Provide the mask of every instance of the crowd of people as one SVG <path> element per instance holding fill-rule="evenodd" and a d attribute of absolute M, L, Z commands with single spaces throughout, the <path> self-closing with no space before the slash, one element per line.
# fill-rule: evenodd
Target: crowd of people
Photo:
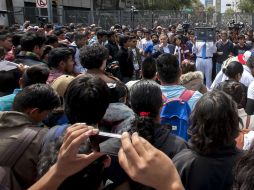
<path fill-rule="evenodd" d="M 195 29 L 186 30 L 181 24 L 166 28 L 159 25 L 153 29 L 141 28 L 133 29 L 117 24 L 106 30 L 95 25 L 85 26 L 72 24 L 64 26 L 55 26 L 49 23 L 42 27 L 34 26 L 27 20 L 23 26 L 14 25 L 10 27 L 0 26 L 0 189 L 28 190 L 78 189 L 101 190 L 120 189 L 195 190 L 211 189 L 226 190 L 247 190 L 254 189 L 254 182 L 252 165 L 254 157 L 254 77 L 254 41 L 253 30 L 243 31 L 234 28 L 227 31 L 221 30 L 216 32 L 214 41 L 203 41 L 197 38 Z"/>

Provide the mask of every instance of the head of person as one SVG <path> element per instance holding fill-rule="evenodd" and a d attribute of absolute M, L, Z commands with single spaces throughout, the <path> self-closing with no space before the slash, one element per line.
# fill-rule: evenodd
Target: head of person
<path fill-rule="evenodd" d="M 51 47 L 57 48 L 59 45 L 57 36 L 52 34 L 53 35 L 47 35 L 46 38 L 45 44 L 48 45 L 53 46 Z"/>
<path fill-rule="evenodd" d="M 221 31 L 220 36 L 223 42 L 225 42 L 228 38 L 228 36 L 227 31 Z"/>
<path fill-rule="evenodd" d="M 65 33 L 63 29 L 61 28 L 63 27 L 59 27 L 55 29 L 56 31 L 55 30 L 55 35 L 56 35 L 59 41 L 64 40 L 65 40 Z"/>
<path fill-rule="evenodd" d="M 142 32 L 144 32 L 144 37 L 147 39 L 145 40 L 150 40 L 151 38 L 151 31 L 147 29 L 146 29 Z"/>
<path fill-rule="evenodd" d="M 137 37 L 141 38 L 143 35 L 143 30 L 141 29 L 137 29 L 136 32 Z"/>
<path fill-rule="evenodd" d="M 161 34 L 159 38 L 160 43 L 163 44 L 164 47 L 168 42 L 168 39 L 167 35 L 163 34 Z"/>
<path fill-rule="evenodd" d="M 106 67 L 106 63 L 109 54 L 107 48 L 104 47 L 104 46 L 97 44 L 95 44 L 91 46 L 86 46 L 82 48 L 81 47 L 80 54 L 81 65 L 85 68 L 89 70 L 90 69 L 99 69 L 104 71 Z"/>
<path fill-rule="evenodd" d="M 40 83 L 45 85 L 48 78 L 50 70 L 45 66 L 43 65 L 35 65 L 26 69 L 23 73 L 19 81 L 20 86 L 21 88 L 25 88 L 25 87 L 30 85 Z"/>
<path fill-rule="evenodd" d="M 82 75 L 76 78 L 69 84 L 64 96 L 65 112 L 70 122 L 70 123 L 83 122 L 87 123 L 89 125 L 96 125 L 103 117 L 109 104 L 110 100 L 110 93 L 109 89 L 107 85 L 104 81 L 93 75 L 87 75 Z"/>
<path fill-rule="evenodd" d="M 100 43 L 103 42 L 103 43 L 107 41 L 107 33 L 108 35 L 107 31 L 103 30 L 99 30 L 98 32 L 97 30 L 96 36 L 97 34 L 97 38 Z"/>
<path fill-rule="evenodd" d="M 14 89 L 19 88 L 19 80 L 22 74 L 20 70 L 17 68 L 6 71 L 7 70 L 1 70 L 1 67 L 0 69 L 0 96 L 4 96 L 13 93 Z"/>
<path fill-rule="evenodd" d="M 128 93 L 128 89 L 127 86 L 123 83 L 119 81 L 114 82 L 116 83 L 107 83 L 108 86 L 110 90 L 110 103 L 123 103 L 125 104 L 127 100 Z"/>
<path fill-rule="evenodd" d="M 218 85 L 216 88 L 217 90 L 221 90 L 223 91 L 232 97 L 232 98 L 236 103 L 238 107 L 238 109 L 245 107 L 245 106 L 242 105 L 242 103 L 244 96 L 244 90 L 241 84 L 242 83 L 240 83 L 236 81 L 227 81 L 222 83 L 220 84 L 222 85 Z"/>
<path fill-rule="evenodd" d="M 27 51 L 36 53 L 39 57 L 40 56 L 43 54 L 43 46 L 45 42 L 45 37 L 38 34 L 31 32 L 27 32 L 29 33 L 25 33 L 20 40 L 21 47 L 21 51 Z"/>
<path fill-rule="evenodd" d="M 222 69 L 223 72 L 229 79 L 234 80 L 239 82 L 242 76 L 243 71 L 243 67 L 241 63 L 237 61 L 233 61 L 229 63 L 230 64 L 226 66 L 228 67 Z"/>
<path fill-rule="evenodd" d="M 14 100 L 13 105 L 13 111 L 16 111 L 24 113 L 28 115 L 33 121 L 38 123 L 44 120 L 53 109 L 56 108 L 60 105 L 60 101 L 59 97 L 55 91 L 48 85 L 44 84 L 34 84 L 24 88 L 22 91 L 17 94 Z"/>
<path fill-rule="evenodd" d="M 195 37 L 195 32 L 192 30 L 191 29 L 188 33 L 188 36 L 189 40 L 193 41 Z"/>
<path fill-rule="evenodd" d="M 250 149 L 246 152 L 244 154 L 241 158 L 237 161 L 233 171 L 234 180 L 233 183 L 233 188 L 231 189 L 238 190 L 245 190 L 254 189 L 254 183 L 253 178 L 254 172 L 253 168 L 254 160 L 254 143 L 252 142 Z"/>
<path fill-rule="evenodd" d="M 181 65 L 181 70 L 183 75 L 184 74 L 191 72 L 195 72 L 196 70 L 196 68 L 195 63 L 189 60 L 184 60 Z"/>
<path fill-rule="evenodd" d="M 130 103 L 131 107 L 136 114 L 136 119 L 132 127 L 132 132 L 137 131 L 139 134 L 152 143 L 154 142 L 154 129 L 160 122 L 160 114 L 161 108 L 163 104 L 162 99 L 162 94 L 161 90 L 159 86 L 155 81 L 149 80 L 141 80 L 133 85 L 130 90 Z"/>
<path fill-rule="evenodd" d="M 145 59 L 142 63 L 141 66 L 141 71 L 142 77 L 143 79 L 154 80 L 156 79 L 156 71 L 157 73 L 156 66 L 156 59 L 154 59 L 154 58 L 150 56 L 146 58 Z"/>
<path fill-rule="evenodd" d="M 135 36 L 129 36 L 129 44 L 130 48 L 136 48 L 137 44 L 137 37 Z"/>
<path fill-rule="evenodd" d="M 173 43 L 174 45 L 179 46 L 183 43 L 182 42 L 181 38 L 182 40 L 181 35 L 176 35 L 175 37 L 174 35 Z"/>
<path fill-rule="evenodd" d="M 7 51 L 11 50 L 13 45 L 12 42 L 12 35 L 6 31 L 2 31 L 1 33 L 0 31 L 0 46 L 1 46 Z"/>
<path fill-rule="evenodd" d="M 130 44 L 129 45 L 130 39 L 130 37 L 125 35 L 121 35 L 120 37 L 119 35 L 119 46 L 126 48 L 128 48 Z"/>
<path fill-rule="evenodd" d="M 112 31 L 108 32 L 108 33 L 107 37 L 108 35 L 108 40 L 111 42 L 116 42 L 116 35 L 114 31 Z"/>
<path fill-rule="evenodd" d="M 208 155 L 214 153 L 218 147 L 221 147 L 230 145 L 235 146 L 235 139 L 238 135 L 239 131 L 239 123 L 240 119 L 238 115 L 237 106 L 231 97 L 222 91 L 214 90 L 203 95 L 197 103 L 190 117 L 190 121 L 189 134 L 191 135 L 190 142 L 194 150 L 203 155 Z"/>
<path fill-rule="evenodd" d="M 240 45 L 243 45 L 245 42 L 245 35 L 241 34 L 238 36 L 238 41 Z"/>
<path fill-rule="evenodd" d="M 169 54 L 163 54 L 159 56 L 156 61 L 157 61 L 156 67 L 157 69 L 157 76 L 160 81 L 162 85 L 171 84 L 178 84 L 181 74 L 181 70 L 179 64 L 179 62 L 176 56 Z"/>
<path fill-rule="evenodd" d="M 71 73 L 73 70 L 74 61 L 73 63 L 72 51 L 70 49 L 66 48 L 55 48 L 51 50 L 48 56 L 48 63 L 49 67 L 60 70 L 61 71 L 65 73 Z"/>
<path fill-rule="evenodd" d="M 176 31 L 176 25 L 171 25 L 170 29 L 172 33 L 175 33 Z"/>
<path fill-rule="evenodd" d="M 82 33 L 78 32 L 80 33 L 76 33 L 74 37 L 75 42 L 78 48 L 81 48 L 86 45 L 88 41 L 88 37 L 89 33 L 88 32 Z"/>
<path fill-rule="evenodd" d="M 41 57 L 41 61 L 47 64 L 48 64 L 48 57 L 50 52 L 53 48 L 53 47 L 49 45 L 45 45 L 43 48 L 43 53 Z"/>
<path fill-rule="evenodd" d="M 154 33 L 154 34 L 151 35 L 152 42 L 155 44 L 157 44 L 159 41 L 159 36 L 158 35 Z"/>

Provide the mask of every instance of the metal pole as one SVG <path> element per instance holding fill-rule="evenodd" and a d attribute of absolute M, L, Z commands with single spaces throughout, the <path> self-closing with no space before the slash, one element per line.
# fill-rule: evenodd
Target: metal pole
<path fill-rule="evenodd" d="M 48 9 L 47 7 L 48 13 L 48 21 L 49 23 L 53 23 L 53 17 L 52 4 L 52 0 L 48 0 Z"/>

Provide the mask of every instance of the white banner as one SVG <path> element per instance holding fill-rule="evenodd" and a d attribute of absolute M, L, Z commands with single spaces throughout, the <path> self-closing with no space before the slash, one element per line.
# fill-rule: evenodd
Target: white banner
<path fill-rule="evenodd" d="M 47 8 L 48 6 L 48 0 L 36 0 L 36 7 L 39 8 Z"/>

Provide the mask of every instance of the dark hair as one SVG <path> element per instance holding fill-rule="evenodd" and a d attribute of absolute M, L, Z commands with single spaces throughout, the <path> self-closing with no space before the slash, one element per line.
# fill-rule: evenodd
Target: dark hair
<path fill-rule="evenodd" d="M 77 173 L 72 175 L 65 179 L 62 183 L 58 188 L 60 190 L 67 190 L 72 189 L 75 185 L 75 189 L 80 190 L 87 188 L 90 190 L 97 190 L 101 184 L 103 177 L 104 169 L 104 165 L 103 161 L 106 157 L 107 156 L 102 156 Z M 38 176 L 41 177 L 49 170 L 51 166 L 57 162 L 57 160 L 58 154 L 64 139 L 64 134 L 58 138 L 54 141 L 50 142 L 47 147 L 47 149 L 44 149 L 40 155 L 40 160 L 39 160 L 37 169 L 38 171 Z M 90 154 L 92 151 L 87 141 L 81 145 L 79 149 L 79 154 Z"/>
<path fill-rule="evenodd" d="M 41 111 L 52 110 L 57 107 L 60 106 L 60 100 L 58 95 L 57 94 L 49 85 L 45 84 L 34 84 L 24 88 L 22 91 L 17 94 L 14 100 L 13 105 L 13 110 L 15 111 L 24 112 L 26 109 L 31 108 L 37 108 Z"/>
<path fill-rule="evenodd" d="M 173 44 L 176 45 L 176 41 L 177 39 L 181 40 L 181 43 L 183 43 L 181 35 L 175 35 L 173 38 Z"/>
<path fill-rule="evenodd" d="M 41 57 L 42 61 L 44 59 L 46 55 L 50 53 L 50 52 L 53 48 L 53 47 L 49 45 L 45 45 L 43 48 L 43 53 Z"/>
<path fill-rule="evenodd" d="M 239 123 L 240 119 L 238 115 L 236 103 L 232 99 L 232 98 L 222 91 L 214 90 L 203 95 L 197 103 L 190 117 L 191 124 L 189 128 L 189 132 L 191 136 L 190 141 L 192 148 L 199 153 L 203 155 L 207 155 L 212 153 L 220 146 L 231 144 L 235 143 L 235 139 L 238 135 L 239 131 Z"/>
<path fill-rule="evenodd" d="M 254 143 L 252 142 L 250 149 L 246 152 L 244 154 L 241 158 L 237 161 L 233 171 L 234 176 L 233 187 L 232 189 L 237 190 L 247 190 L 254 189 L 254 179 L 253 181 L 254 173 L 253 167 L 254 163 Z"/>
<path fill-rule="evenodd" d="M 9 94 L 13 93 L 13 90 L 17 88 L 19 88 L 19 80 L 21 76 L 21 72 L 18 68 L 8 71 L 0 71 L 0 96 L 8 95 Z"/>
<path fill-rule="evenodd" d="M 137 131 L 141 136 L 145 138 L 152 143 L 154 142 L 154 129 L 158 124 L 154 124 L 154 120 L 158 115 L 160 111 L 160 107 L 162 106 L 162 93 L 160 88 L 158 84 L 155 82 L 151 80 L 141 80 L 133 85 L 131 88 L 130 93 L 130 103 L 133 110 L 137 115 L 136 119 L 133 126 L 132 127 L 132 131 Z M 146 116 L 142 116 L 142 112 L 145 112 L 149 114 Z"/>
<path fill-rule="evenodd" d="M 244 34 L 240 34 L 238 37 L 238 40 L 243 39 L 245 39 L 245 35 Z"/>
<path fill-rule="evenodd" d="M 79 33 L 75 33 L 74 38 L 75 41 L 78 41 L 85 38 L 86 39 L 87 38 L 89 33 L 87 32 L 84 33 L 78 32 Z"/>
<path fill-rule="evenodd" d="M 24 87 L 34 84 L 39 83 L 46 84 L 46 82 L 48 78 L 50 71 L 46 66 L 42 65 L 35 65 L 26 69 L 23 74 L 22 77 L 24 84 L 23 88 Z"/>
<path fill-rule="evenodd" d="M 5 51 L 4 47 L 0 46 L 0 60 L 2 60 L 3 59 L 5 55 Z"/>
<path fill-rule="evenodd" d="M 16 47 L 20 45 L 20 41 L 23 35 L 23 33 L 17 33 L 13 35 L 12 40 L 12 44 Z"/>
<path fill-rule="evenodd" d="M 61 61 L 67 61 L 72 55 L 72 51 L 70 49 L 66 48 L 62 47 L 64 48 L 53 48 L 50 52 L 48 58 L 48 63 L 49 67 L 57 68 L 59 65 Z"/>
<path fill-rule="evenodd" d="M 237 103 L 238 107 L 239 108 L 243 108 L 243 106 L 241 104 L 243 100 L 244 96 L 244 90 L 240 82 L 229 80 L 230 81 L 225 81 L 221 83 L 219 83 L 219 84 L 216 88 L 216 89 L 224 91 L 226 93 L 231 96 L 236 103 Z"/>
<path fill-rule="evenodd" d="M 128 93 L 128 89 L 126 85 L 123 82 L 117 81 L 113 83 L 107 83 L 108 86 L 110 90 L 110 103 L 124 102 L 124 98 L 126 97 L 127 99 Z"/>
<path fill-rule="evenodd" d="M 119 46 L 123 47 L 125 43 L 126 44 L 130 38 L 128 37 L 130 36 L 122 35 L 120 36 L 119 37 Z"/>
<path fill-rule="evenodd" d="M 108 32 L 104 30 L 101 29 L 96 32 L 97 38 L 99 35 L 99 37 L 103 36 L 107 36 Z"/>
<path fill-rule="evenodd" d="M 183 63 L 181 64 L 182 74 L 186 74 L 187 73 L 196 71 L 196 67 L 194 62 L 188 61 L 187 63 Z"/>
<path fill-rule="evenodd" d="M 45 37 L 36 33 L 31 32 L 27 32 L 29 33 L 26 33 L 22 36 L 20 40 L 21 48 L 22 51 L 31 51 L 31 53 L 36 45 L 40 47 L 42 47 L 45 41 Z"/>
<path fill-rule="evenodd" d="M 84 46 L 80 51 L 80 55 L 81 65 L 85 68 L 89 69 L 98 68 L 96 69 L 100 68 L 104 60 L 106 60 L 108 57 L 108 49 L 103 46 L 98 44 L 95 44 L 91 46 Z"/>
<path fill-rule="evenodd" d="M 178 60 L 176 56 L 169 54 L 166 54 L 168 53 L 160 55 L 157 59 L 157 71 L 159 75 L 160 79 L 161 80 L 166 83 L 172 83 L 177 82 L 180 76 L 180 69 Z"/>
<path fill-rule="evenodd" d="M 97 124 L 103 117 L 109 104 L 110 94 L 109 89 L 107 85 L 104 81 L 97 77 L 92 75 L 82 75 L 82 76 L 75 78 L 69 85 L 65 93 L 64 99 L 65 107 L 65 112 L 70 122 L 70 123 L 83 122 L 90 124 Z"/>
<path fill-rule="evenodd" d="M 45 44 L 50 45 L 50 44 L 54 44 L 54 43 L 58 42 L 58 39 L 56 35 L 47 35 L 46 38 Z"/>
<path fill-rule="evenodd" d="M 156 68 L 156 60 L 152 57 L 150 56 L 146 58 L 145 59 L 142 63 L 141 68 L 142 75 L 144 79 L 151 79 L 155 76 L 157 71 Z"/>
<path fill-rule="evenodd" d="M 232 61 L 232 63 L 231 61 L 227 67 L 222 69 L 223 73 L 228 77 L 231 78 L 235 78 L 237 74 L 242 74 L 243 72 L 243 67 L 241 63 L 237 61 Z"/>

